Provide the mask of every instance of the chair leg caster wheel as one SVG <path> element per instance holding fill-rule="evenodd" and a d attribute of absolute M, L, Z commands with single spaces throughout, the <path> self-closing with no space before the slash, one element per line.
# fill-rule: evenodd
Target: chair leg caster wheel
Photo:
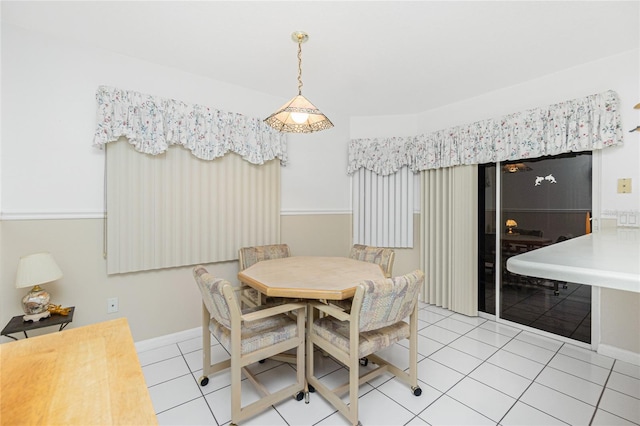
<path fill-rule="evenodd" d="M 199 380 L 200 385 L 202 386 L 206 386 L 208 384 L 209 380 L 210 379 L 206 376 L 202 376 Z"/>
<path fill-rule="evenodd" d="M 422 393 L 422 391 L 420 387 L 416 386 L 411 388 L 414 395 L 415 396 L 420 396 Z"/>
<path fill-rule="evenodd" d="M 361 358 L 360 361 L 360 365 L 367 367 L 365 366 L 367 366 L 369 361 L 368 358 L 364 357 L 366 358 Z"/>
<path fill-rule="evenodd" d="M 310 393 L 315 393 L 316 389 L 311 385 L 308 385 L 308 389 Z"/>
<path fill-rule="evenodd" d="M 305 393 L 301 391 L 294 396 L 294 397 L 297 401 L 301 401 L 305 396 Z"/>
<path fill-rule="evenodd" d="M 264 359 L 263 359 L 259 361 L 260 364 L 264 364 L 266 360 Z"/>
<path fill-rule="evenodd" d="M 557 296 L 559 296 L 560 292 L 558 291 L 554 291 L 554 295 Z"/>

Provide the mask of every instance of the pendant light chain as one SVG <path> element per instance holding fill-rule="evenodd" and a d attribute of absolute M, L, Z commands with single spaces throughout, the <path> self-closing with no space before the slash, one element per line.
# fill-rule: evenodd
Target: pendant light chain
<path fill-rule="evenodd" d="M 298 89 L 299 93 L 297 94 L 301 95 L 301 89 L 303 85 L 301 77 L 302 71 L 301 65 L 302 61 L 301 54 L 301 42 L 299 38 L 298 45 Z"/>

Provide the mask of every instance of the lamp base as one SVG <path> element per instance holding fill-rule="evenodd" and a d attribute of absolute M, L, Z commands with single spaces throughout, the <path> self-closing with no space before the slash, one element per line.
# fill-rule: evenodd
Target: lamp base
<path fill-rule="evenodd" d="M 42 319 L 47 318 L 51 316 L 51 314 L 47 309 L 47 311 L 35 314 L 27 314 L 23 316 L 23 322 L 34 321 L 38 321 Z"/>

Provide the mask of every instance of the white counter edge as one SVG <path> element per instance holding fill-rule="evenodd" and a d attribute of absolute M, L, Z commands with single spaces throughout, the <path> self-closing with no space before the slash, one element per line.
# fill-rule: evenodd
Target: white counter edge
<path fill-rule="evenodd" d="M 569 282 L 640 293 L 640 231 L 636 229 L 613 229 L 586 235 L 514 256 L 507 260 L 507 269 L 514 273 L 530 276 Z"/>

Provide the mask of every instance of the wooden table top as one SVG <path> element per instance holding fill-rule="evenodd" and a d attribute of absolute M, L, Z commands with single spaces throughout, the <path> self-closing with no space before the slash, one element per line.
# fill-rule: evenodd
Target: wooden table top
<path fill-rule="evenodd" d="M 357 284 L 363 280 L 385 279 L 381 266 L 376 264 L 343 257 L 295 256 L 285 258 L 268 260 L 259 262 L 238 273 L 239 280 L 256 289 L 267 296 L 312 299 L 340 300 L 353 297 Z"/>
<path fill-rule="evenodd" d="M 2 397 L 0 403 L 0 423 L 10 425 L 141 425 L 158 424 L 126 318 L 114 320 L 25 339 L 0 345 L 0 387 Z"/>

